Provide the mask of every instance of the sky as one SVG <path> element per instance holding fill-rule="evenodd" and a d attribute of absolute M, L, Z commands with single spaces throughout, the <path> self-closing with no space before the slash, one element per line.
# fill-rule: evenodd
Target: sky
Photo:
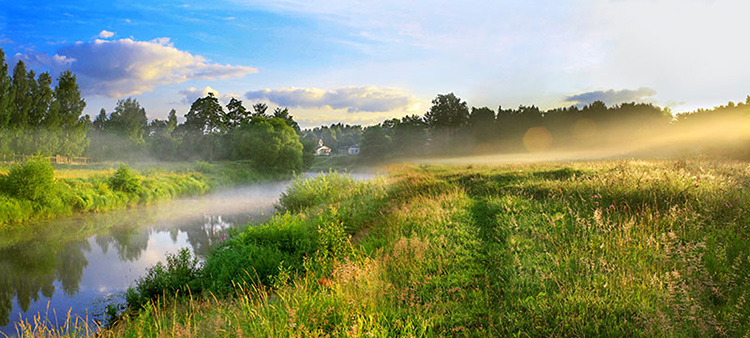
<path fill-rule="evenodd" d="M 599 99 L 610 105 L 626 102 L 648 102 L 680 113 L 745 100 L 750 93 L 750 71 L 746 23 L 750 0 L 479 0 L 471 1 L 419 0 L 238 0 L 133 2 L 116 0 L 48 1 L 0 0 L 0 44 L 11 66 L 19 59 L 38 72 L 49 71 L 55 76 L 67 68 L 74 72 L 87 103 L 85 113 L 95 117 L 102 108 L 111 113 L 118 99 L 137 98 L 150 118 L 164 119 L 172 108 L 182 117 L 195 99 L 213 92 L 225 103 L 234 96 L 247 107 L 262 101 L 272 107 L 287 107 L 303 128 L 336 123 L 370 125 L 389 118 L 426 113 L 437 94 L 454 93 L 473 107 L 507 108 L 533 104 L 543 109 L 587 104 Z"/>

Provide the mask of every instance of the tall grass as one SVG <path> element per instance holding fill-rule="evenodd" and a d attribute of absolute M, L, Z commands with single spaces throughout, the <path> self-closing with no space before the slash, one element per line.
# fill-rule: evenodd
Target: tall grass
<path fill-rule="evenodd" d="M 292 185 L 281 205 L 288 211 L 264 225 L 235 234 L 207 258 L 203 278 L 223 281 L 223 289 L 205 286 L 205 292 L 176 298 L 168 296 L 151 301 L 145 310 L 128 314 L 103 336 L 264 336 L 431 337 L 436 336 L 523 337 L 572 336 L 655 337 L 747 337 L 750 333 L 750 254 L 748 220 L 750 169 L 747 164 L 694 161 L 623 161 L 489 167 L 394 167 L 388 179 L 363 184 L 340 177 L 321 177 Z"/>

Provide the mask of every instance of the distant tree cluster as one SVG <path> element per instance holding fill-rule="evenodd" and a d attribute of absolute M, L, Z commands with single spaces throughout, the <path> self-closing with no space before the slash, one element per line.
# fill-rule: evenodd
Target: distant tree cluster
<path fill-rule="evenodd" d="M 287 108 L 276 108 L 269 114 L 267 104 L 255 103 L 248 110 L 239 99 L 233 98 L 223 107 L 213 93 L 196 100 L 185 115 L 185 122 L 179 125 L 176 111 L 171 109 L 166 120 L 148 120 L 146 111 L 135 98 L 120 99 L 109 115 L 103 108 L 93 121 L 83 113 L 85 105 L 73 73 L 67 70 L 59 76 L 55 87 L 49 73 L 36 74 L 19 61 L 10 75 L 3 52 L 0 48 L 0 154 L 85 155 L 98 160 L 156 159 L 161 160 L 249 160 L 255 167 L 278 171 L 299 170 L 311 166 L 315 150 L 321 142 L 332 149 L 334 154 L 346 153 L 350 147 L 360 146 L 362 159 L 374 161 L 401 157 L 495 153 L 536 152 L 556 150 L 590 150 L 648 142 L 658 144 L 673 143 L 671 148 L 690 153 L 713 153 L 750 158 L 750 137 L 745 135 L 750 126 L 750 95 L 745 102 L 672 116 L 669 110 L 646 103 L 624 103 L 608 107 L 600 100 L 581 107 L 574 106 L 543 111 L 535 106 L 520 106 L 515 109 L 472 107 L 452 93 L 436 95 L 430 108 L 423 116 L 413 115 L 390 119 L 368 127 L 338 123 L 302 131 Z"/>
<path fill-rule="evenodd" d="M 574 106 L 543 111 L 535 106 L 520 106 L 515 109 L 504 109 L 500 106 L 496 111 L 486 107 L 470 107 L 453 93 L 437 95 L 430 109 L 422 116 L 413 115 L 397 119 L 391 119 L 364 129 L 361 144 L 361 153 L 364 158 L 383 159 L 405 156 L 532 152 L 566 149 L 575 150 L 587 150 L 615 146 L 653 137 L 672 127 L 672 117 L 670 111 L 647 103 L 625 103 L 608 108 L 601 100 L 581 107 Z"/>
<path fill-rule="evenodd" d="M 259 170 L 278 172 L 298 171 L 310 165 L 311 161 L 303 159 L 303 146 L 300 140 L 300 128 L 286 108 L 276 108 L 271 114 L 267 114 L 267 107 L 264 103 L 255 104 L 251 110 L 246 109 L 240 100 L 232 98 L 225 109 L 211 92 L 207 97 L 198 98 L 185 115 L 184 123 L 178 124 L 176 110 L 169 111 L 167 120 L 155 119 L 148 123 L 145 109 L 133 98 L 120 99 L 110 115 L 103 109 L 92 123 L 90 135 L 92 143 L 87 152 L 96 159 L 149 158 L 161 160 L 248 160 Z"/>
<path fill-rule="evenodd" d="M 4 53 L 0 48 L 0 154 L 30 154 L 79 156 L 88 144 L 87 131 L 90 122 L 87 115 L 82 115 L 85 105 L 76 81 L 76 77 L 70 70 L 60 74 L 54 87 L 52 78 L 47 71 L 37 75 L 33 70 L 27 70 L 23 61 L 17 62 L 10 76 Z"/>
<path fill-rule="evenodd" d="M 349 147 L 358 145 L 361 141 L 363 130 L 360 125 L 352 125 L 337 123 L 329 126 L 316 127 L 312 129 L 307 129 L 303 131 L 303 142 L 306 146 L 311 145 L 312 150 L 319 145 L 319 141 L 332 149 L 334 153 L 345 153 Z"/>

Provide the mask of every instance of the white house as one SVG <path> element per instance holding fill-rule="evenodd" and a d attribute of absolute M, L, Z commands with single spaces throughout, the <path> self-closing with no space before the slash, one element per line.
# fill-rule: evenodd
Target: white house
<path fill-rule="evenodd" d="M 350 146 L 348 149 L 348 154 L 351 155 L 358 155 L 360 151 L 359 145 L 357 143 L 356 145 Z"/>

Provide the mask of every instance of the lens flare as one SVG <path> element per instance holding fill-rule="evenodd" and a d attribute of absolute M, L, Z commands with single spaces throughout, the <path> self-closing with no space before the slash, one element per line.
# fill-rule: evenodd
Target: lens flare
<path fill-rule="evenodd" d="M 548 130 L 544 127 L 532 127 L 526 131 L 523 137 L 523 144 L 527 151 L 532 152 L 542 152 L 548 150 L 552 146 L 553 140 L 551 135 Z"/>

